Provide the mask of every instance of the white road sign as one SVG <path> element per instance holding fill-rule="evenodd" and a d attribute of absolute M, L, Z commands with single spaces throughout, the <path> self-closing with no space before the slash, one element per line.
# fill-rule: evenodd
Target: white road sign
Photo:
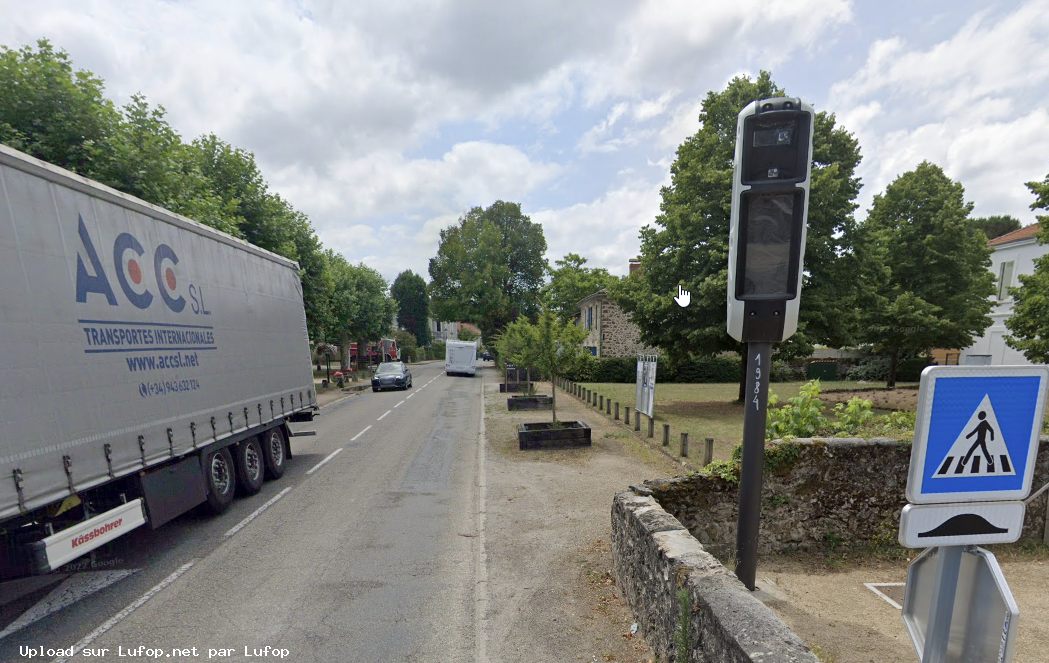
<path fill-rule="evenodd" d="M 979 502 L 920 505 L 909 504 L 904 507 L 901 516 L 899 543 L 907 548 L 927 548 L 937 546 L 979 545 L 1016 542 L 1020 537 L 1026 508 L 1022 501 L 1009 502 Z"/>

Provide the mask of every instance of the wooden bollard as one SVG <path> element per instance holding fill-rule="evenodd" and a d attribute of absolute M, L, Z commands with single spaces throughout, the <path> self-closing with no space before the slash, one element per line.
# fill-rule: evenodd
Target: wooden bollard
<path fill-rule="evenodd" d="M 614 409 L 615 411 L 614 416 L 614 420 L 619 420 L 620 418 L 620 406 L 619 402 L 615 402 Z"/>
<path fill-rule="evenodd" d="M 710 464 L 713 460 L 713 456 L 714 438 L 708 437 L 705 438 L 705 442 L 703 460 L 703 466 L 705 467 Z"/>
<path fill-rule="evenodd" d="M 651 417 L 649 417 L 648 422 L 648 438 L 654 438 L 654 419 Z"/>
<path fill-rule="evenodd" d="M 599 395 L 599 409 L 603 411 L 604 407 L 605 399 L 603 395 Z"/>
<path fill-rule="evenodd" d="M 631 409 L 629 406 L 625 406 L 624 411 L 625 409 L 625 423 L 626 425 L 630 425 L 630 417 Z"/>
<path fill-rule="evenodd" d="M 681 432 L 681 457 L 688 457 L 689 451 L 689 437 L 687 432 Z"/>
<path fill-rule="evenodd" d="M 640 432 L 641 428 L 640 429 L 641 419 L 641 412 L 635 409 L 634 430 Z"/>
<path fill-rule="evenodd" d="M 612 402 L 610 398 L 606 400 L 606 415 L 611 415 L 611 410 Z"/>
<path fill-rule="evenodd" d="M 586 392 L 586 401 L 588 405 L 591 403 L 592 391 L 591 389 L 587 389 Z"/>
<path fill-rule="evenodd" d="M 670 435 L 670 424 L 663 424 L 663 441 L 662 443 L 664 447 L 669 447 Z"/>

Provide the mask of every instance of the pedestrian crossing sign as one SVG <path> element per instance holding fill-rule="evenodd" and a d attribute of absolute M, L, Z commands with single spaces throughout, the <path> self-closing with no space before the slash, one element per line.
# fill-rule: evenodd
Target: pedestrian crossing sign
<path fill-rule="evenodd" d="M 907 500 L 913 503 L 939 503 L 1006 500 L 1022 500 L 1030 492 L 1041 430 L 1049 376 L 1049 368 L 1042 366 L 950 367 L 932 366 L 922 373 L 919 394 L 916 429 L 907 488 Z"/>

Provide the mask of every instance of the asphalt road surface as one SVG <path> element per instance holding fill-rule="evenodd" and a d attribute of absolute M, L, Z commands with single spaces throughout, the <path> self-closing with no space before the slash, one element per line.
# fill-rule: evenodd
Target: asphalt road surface
<path fill-rule="evenodd" d="M 293 458 L 282 480 L 267 482 L 259 495 L 238 499 L 223 517 L 189 513 L 153 532 L 145 527 L 123 538 L 112 554 L 84 572 L 0 585 L 0 661 L 151 661 L 250 661 L 282 659 L 303 663 L 341 661 L 483 661 L 484 645 L 478 615 L 484 615 L 483 455 L 479 453 L 481 378 L 447 377 L 439 363 L 413 367 L 413 390 L 362 394 L 326 407 L 317 421 L 293 427 L 316 430 L 317 436 L 293 438 Z"/>

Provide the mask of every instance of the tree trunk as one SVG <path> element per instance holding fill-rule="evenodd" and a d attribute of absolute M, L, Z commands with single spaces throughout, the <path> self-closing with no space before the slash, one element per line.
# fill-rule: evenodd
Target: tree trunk
<path fill-rule="evenodd" d="M 557 420 L 556 415 L 556 395 L 557 385 L 556 373 L 551 373 L 552 399 L 552 409 L 553 423 L 556 427 Z"/>
<path fill-rule="evenodd" d="M 893 350 L 890 361 L 889 371 L 887 379 L 887 388 L 891 389 L 896 387 L 897 367 L 898 369 L 899 349 Z"/>
<path fill-rule="evenodd" d="M 345 373 L 350 365 L 350 343 L 348 333 L 344 332 L 340 334 L 339 341 L 340 363 L 340 369 Z"/>

